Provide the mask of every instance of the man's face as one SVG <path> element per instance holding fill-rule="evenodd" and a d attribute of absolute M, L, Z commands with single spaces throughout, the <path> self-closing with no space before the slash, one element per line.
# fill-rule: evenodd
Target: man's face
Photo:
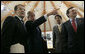
<path fill-rule="evenodd" d="M 69 17 L 74 18 L 77 16 L 77 10 L 74 8 L 73 8 L 69 10 L 69 15 L 68 13 Z"/>
<path fill-rule="evenodd" d="M 59 16 L 56 16 L 56 20 L 59 25 L 61 22 L 61 18 L 60 20 Z"/>
<path fill-rule="evenodd" d="M 24 18 L 25 14 L 25 7 L 20 5 L 21 6 L 18 6 L 16 11 L 15 12 L 19 17 Z"/>
<path fill-rule="evenodd" d="M 29 15 L 30 15 L 29 18 L 30 20 L 34 21 L 35 19 L 35 15 L 32 11 Z"/>

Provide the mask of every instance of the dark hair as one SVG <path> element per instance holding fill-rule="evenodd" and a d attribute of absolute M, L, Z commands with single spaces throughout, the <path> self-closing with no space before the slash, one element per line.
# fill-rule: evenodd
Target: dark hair
<path fill-rule="evenodd" d="M 27 18 L 29 18 L 31 11 L 28 11 L 27 14 L 28 15 Z"/>
<path fill-rule="evenodd" d="M 18 7 L 19 6 L 23 6 L 24 8 L 24 5 L 20 4 L 19 4 L 14 7 L 14 11 L 16 11 Z"/>
<path fill-rule="evenodd" d="M 28 11 L 27 13 L 28 15 L 33 11 Z"/>
<path fill-rule="evenodd" d="M 32 12 L 34 11 L 28 11 L 27 14 L 27 18 L 30 18 L 28 17 L 32 15 L 30 14 L 34 14 L 34 16 L 36 15 Z"/>
<path fill-rule="evenodd" d="M 55 18 L 55 20 L 57 16 L 61 19 L 63 18 L 59 15 L 56 15 Z"/>
<path fill-rule="evenodd" d="M 69 15 L 69 10 L 75 7 L 70 7 L 66 12 L 66 14 L 69 18 L 68 13 Z"/>

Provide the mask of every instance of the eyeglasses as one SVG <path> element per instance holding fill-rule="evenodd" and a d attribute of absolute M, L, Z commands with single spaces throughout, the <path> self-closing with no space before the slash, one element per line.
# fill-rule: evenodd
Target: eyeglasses
<path fill-rule="evenodd" d="M 24 10 L 25 12 L 25 9 L 23 8 L 19 8 L 16 10 Z"/>

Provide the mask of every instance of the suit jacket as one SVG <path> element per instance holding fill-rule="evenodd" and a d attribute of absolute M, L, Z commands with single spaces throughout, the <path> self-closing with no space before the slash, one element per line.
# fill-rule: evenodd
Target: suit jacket
<path fill-rule="evenodd" d="M 58 28 L 58 25 L 55 25 L 53 28 L 53 47 L 55 48 L 55 52 L 58 53 L 62 52 L 61 51 L 61 33 Z"/>
<path fill-rule="evenodd" d="M 17 18 L 19 17 L 14 16 L 16 17 L 8 16 L 5 20 L 3 24 L 3 27 L 1 33 L 1 52 L 4 53 L 9 53 L 10 51 L 10 46 L 17 43 L 20 43 L 24 45 L 25 44 L 26 36 L 26 30 L 25 30 L 23 25 L 19 19 Z"/>
<path fill-rule="evenodd" d="M 82 49 L 84 48 L 83 43 L 84 45 L 84 37 L 83 39 L 84 35 L 83 36 L 84 32 L 83 29 L 84 31 L 84 19 L 82 18 L 78 18 L 76 19 L 77 25 L 77 32 L 75 32 L 69 19 L 67 22 L 63 23 L 62 30 L 62 50 L 63 48 L 62 52 L 67 53 L 78 53 L 76 52 L 80 53 L 84 53 L 81 51 L 85 51 Z M 82 46 L 82 47 L 81 48 L 81 46 Z"/>
<path fill-rule="evenodd" d="M 29 53 L 47 53 L 47 48 L 46 44 L 43 39 L 42 36 L 40 28 L 38 26 L 45 22 L 47 20 L 43 17 L 45 16 L 43 16 L 38 19 L 34 21 L 27 21 L 25 25 L 26 25 L 26 28 L 28 32 L 28 39 L 27 44 L 28 42 L 26 49 L 27 47 L 26 52 Z"/>

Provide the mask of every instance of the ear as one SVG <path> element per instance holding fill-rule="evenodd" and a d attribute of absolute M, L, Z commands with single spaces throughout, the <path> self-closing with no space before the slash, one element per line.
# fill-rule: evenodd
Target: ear
<path fill-rule="evenodd" d="M 67 17 L 69 17 L 69 14 L 67 14 Z"/>

